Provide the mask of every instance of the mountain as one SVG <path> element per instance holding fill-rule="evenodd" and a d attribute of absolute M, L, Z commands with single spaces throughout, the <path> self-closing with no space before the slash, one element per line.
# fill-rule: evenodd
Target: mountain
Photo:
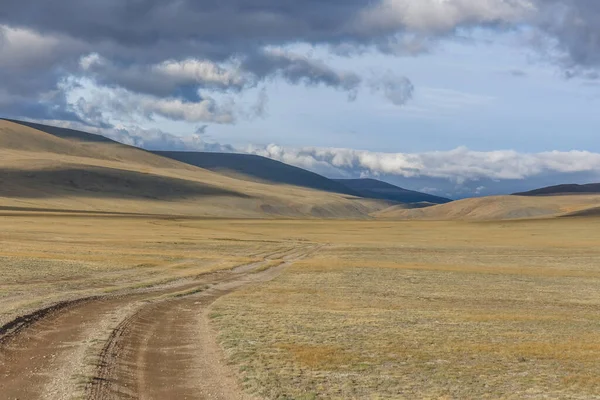
<path fill-rule="evenodd" d="M 345 185 L 312 172 L 258 155 L 227 153 L 195 152 L 154 151 L 155 154 L 202 168 L 243 179 L 251 179 L 255 181 L 292 185 L 330 192 L 357 196 L 361 195 Z"/>
<path fill-rule="evenodd" d="M 83 142 L 109 143 L 122 145 L 122 144 L 111 139 L 103 136 L 67 128 L 58 127 L 36 123 L 9 119 L 0 119 L 6 121 L 32 128 L 52 135 L 64 139 L 76 140 Z"/>
<path fill-rule="evenodd" d="M 375 217 L 384 219 L 407 220 L 503 220 L 554 217 L 572 215 L 593 215 L 600 206 L 600 195 L 567 195 L 563 196 L 499 196 L 465 199 L 421 209 L 406 209 L 397 205 L 374 213 Z"/>
<path fill-rule="evenodd" d="M 426 203 L 423 205 L 442 204 L 450 202 L 453 200 L 445 198 L 406 189 L 384 182 L 374 179 L 337 179 L 336 181 L 344 185 L 361 196 L 368 198 L 388 200 L 403 203 Z"/>
<path fill-rule="evenodd" d="M 516 193 L 513 195 L 520 196 L 538 196 L 553 195 L 576 194 L 587 194 L 600 193 L 600 183 L 595 183 L 591 184 L 580 185 L 576 184 L 565 184 L 553 186 L 546 187 L 526 192 Z"/>
<path fill-rule="evenodd" d="M 292 185 L 371 199 L 375 199 L 414 204 L 419 203 L 423 206 L 446 203 L 452 200 L 414 191 L 407 190 L 375 179 L 330 179 L 309 171 L 261 156 L 246 154 L 224 153 L 194 152 L 154 151 L 156 154 L 196 166 L 238 178 L 273 183 Z"/>
<path fill-rule="evenodd" d="M 211 171 L 88 133 L 75 130 L 16 121 L 0 120 L 0 210 L 42 209 L 52 211 L 107 212 L 243 218 L 287 217 L 338 218 L 369 218 L 370 213 L 387 207 L 391 204 L 385 201 L 364 199 L 352 196 L 297 186 L 248 181 Z"/>

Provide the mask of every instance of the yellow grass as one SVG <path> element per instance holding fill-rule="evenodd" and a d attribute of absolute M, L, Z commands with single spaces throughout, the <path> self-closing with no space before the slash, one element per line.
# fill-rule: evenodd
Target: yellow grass
<path fill-rule="evenodd" d="M 18 209 L 37 208 L 56 212 L 56 210 L 129 213 L 240 218 L 291 217 L 367 218 L 369 213 L 389 206 L 388 202 L 364 199 L 293 186 L 262 183 L 227 176 L 158 156 L 136 148 L 114 143 L 90 142 L 61 138 L 11 122 L 0 120 L 0 174 L 2 178 L 0 194 L 0 211 Z"/>
<path fill-rule="evenodd" d="M 465 199 L 441 205 L 420 209 L 407 209 L 402 206 L 394 206 L 372 213 L 377 217 L 382 219 L 415 220 L 494 220 L 543 218 L 581 212 L 587 210 L 594 210 L 600 207 L 600 194 L 572 194 L 570 195 L 538 196 L 499 196 Z"/>
<path fill-rule="evenodd" d="M 219 299 L 210 313 L 229 362 L 237 368 L 247 390 L 269 399 L 537 399 L 597 399 L 600 392 L 600 218 L 582 218 L 486 222 L 430 221 L 390 221 L 384 219 L 483 220 L 548 216 L 598 208 L 600 196 L 504 197 L 466 200 L 425 209 L 405 210 L 400 206 L 390 208 L 384 203 L 283 185 L 270 185 L 217 174 L 121 145 L 62 139 L 6 121 L 0 121 L 0 167 L 2 188 L 0 199 L 0 325 L 22 314 L 59 301 L 192 280 L 201 275 L 246 264 L 259 265 L 256 271 L 279 266 L 304 247 L 320 250 L 293 264 L 273 282 L 252 286 Z M 263 220 L 210 219 L 205 217 L 270 218 L 278 216 L 294 217 L 381 218 L 375 221 Z M 185 295 L 202 287 L 169 294 Z"/>
<path fill-rule="evenodd" d="M 221 341 L 232 363 L 238 365 L 248 390 L 268 398 L 358 398 L 438 398 L 461 399 L 500 398 L 593 398 L 600 390 L 600 381 L 592 371 L 600 371 L 599 286 L 600 250 L 591 243 L 600 243 L 600 223 L 597 219 L 491 223 L 424 222 L 292 223 L 290 231 L 309 240 L 318 240 L 329 245 L 309 259 L 298 262 L 280 278 L 260 287 L 249 288 L 217 301 L 214 321 L 221 329 Z M 275 230 L 276 224 L 263 224 L 262 232 Z"/>
<path fill-rule="evenodd" d="M 127 289 L 139 289 L 167 283 L 176 280 L 192 279 L 199 275 L 222 269 L 230 269 L 240 265 L 263 260 L 266 253 L 294 248 L 295 244 L 284 241 L 266 241 L 243 234 L 238 238 L 212 229 L 213 223 L 207 220 L 198 223 L 198 227 L 190 228 L 182 227 L 179 221 L 148 218 L 130 218 L 94 217 L 77 215 L 41 216 L 33 214 L 0 218 L 0 323 L 7 321 L 15 316 L 46 304 L 70 298 L 109 293 Z M 280 261 L 275 259 L 268 262 L 271 266 Z"/>
<path fill-rule="evenodd" d="M 600 220 L 592 218 L 479 223 L 442 222 L 218 220 L 214 219 L 21 214 L 0 216 L 0 322 L 59 300 L 192 279 L 203 273 L 263 261 L 264 269 L 282 264 L 288 252 L 306 245 L 319 245 L 319 251 L 292 265 L 274 281 L 246 288 L 218 300 L 211 313 L 225 353 L 249 391 L 269 399 L 386 399 L 444 398 L 449 399 L 544 398 L 587 399 L 600 394 L 600 335 L 598 310 L 600 306 Z"/>

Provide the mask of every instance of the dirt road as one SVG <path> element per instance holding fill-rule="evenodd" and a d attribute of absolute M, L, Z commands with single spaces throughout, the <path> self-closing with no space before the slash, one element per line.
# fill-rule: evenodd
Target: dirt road
<path fill-rule="evenodd" d="M 266 256 L 264 261 L 242 266 L 235 269 L 202 276 L 196 281 L 148 291 L 85 299 L 60 305 L 31 315 L 0 328 L 0 399 L 70 399 L 75 397 L 93 399 L 248 399 L 240 390 L 234 377 L 222 362 L 218 346 L 208 323 L 207 307 L 218 298 L 248 284 L 267 281 L 275 277 L 290 264 L 317 250 L 316 246 L 304 245 Z M 280 266 L 264 269 L 274 260 L 282 260 Z"/>

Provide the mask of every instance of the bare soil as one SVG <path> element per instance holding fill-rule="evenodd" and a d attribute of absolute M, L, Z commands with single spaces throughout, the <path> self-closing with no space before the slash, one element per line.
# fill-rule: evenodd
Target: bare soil
<path fill-rule="evenodd" d="M 316 249 L 304 246 L 301 252 L 295 250 L 276 255 L 290 258 L 279 266 L 256 272 L 264 263 L 253 263 L 248 267 L 208 274 L 191 283 L 112 296 L 97 297 L 64 303 L 7 324 L 0 338 L 0 397 L 7 399 L 67 399 L 81 396 L 91 399 L 163 399 L 167 398 L 188 399 L 245 399 L 234 376 L 221 361 L 221 353 L 207 324 L 206 308 L 220 297 L 250 283 L 263 282 L 273 278 L 294 261 Z"/>

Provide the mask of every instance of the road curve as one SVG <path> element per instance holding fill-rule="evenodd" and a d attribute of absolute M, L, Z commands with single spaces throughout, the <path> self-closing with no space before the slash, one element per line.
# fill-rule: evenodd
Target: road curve
<path fill-rule="evenodd" d="M 265 261 L 201 277 L 196 282 L 150 291 L 116 296 L 98 297 L 65 303 L 16 320 L 0 333 L 0 399 L 70 399 L 74 397 L 90 399 L 220 399 L 235 400 L 249 398 L 240 392 L 235 379 L 221 362 L 219 350 L 210 328 L 206 314 L 207 307 L 218 298 L 248 284 L 267 281 L 274 278 L 292 263 L 318 250 L 318 246 L 304 245 L 266 257 Z M 262 271 L 261 267 L 274 259 L 282 260 L 282 265 Z"/>

